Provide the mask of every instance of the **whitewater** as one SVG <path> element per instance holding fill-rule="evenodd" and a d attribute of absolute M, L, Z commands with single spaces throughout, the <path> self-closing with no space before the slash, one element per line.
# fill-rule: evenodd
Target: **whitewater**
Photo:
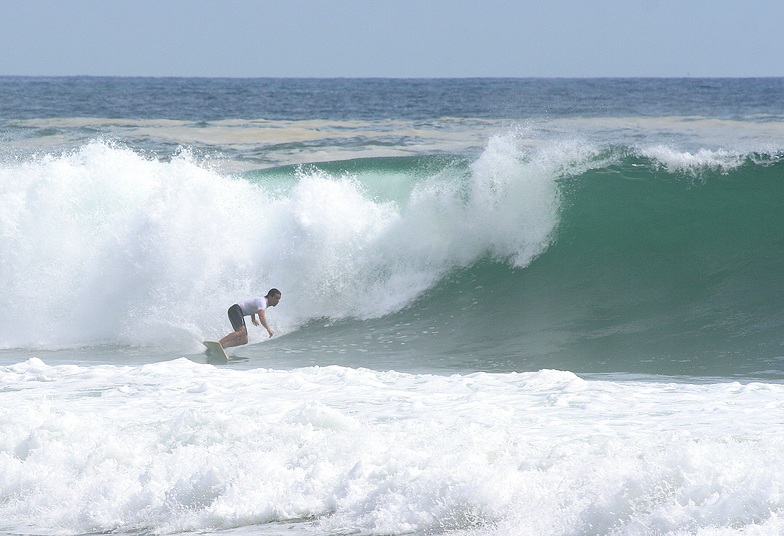
<path fill-rule="evenodd" d="M 782 534 L 784 504 L 784 116 L 781 80 L 356 80 L 66 79 L 0 78 L 7 98 L 0 109 L 0 533 L 9 535 L 160 534 L 426 534 L 489 535 Z M 205 357 L 201 340 L 221 338 L 230 328 L 225 310 L 234 302 L 272 287 L 282 289 L 283 299 L 267 316 L 276 336 L 250 326 L 250 345 L 229 350 L 230 364 L 217 366 Z M 85 94 L 101 97 L 84 107 Z"/>
<path fill-rule="evenodd" d="M 267 185 L 222 174 L 198 164 L 186 154 L 165 163 L 147 159 L 127 149 L 96 141 L 76 152 L 10 167 L 0 172 L 6 209 L 3 216 L 4 279 L 11 283 L 2 303 L 4 334 L 3 347 L 39 345 L 45 347 L 108 343 L 137 345 L 164 339 L 215 337 L 226 325 L 220 313 L 235 296 L 249 294 L 271 282 L 285 289 L 290 306 L 276 320 L 283 331 L 314 318 L 378 317 L 402 308 L 444 276 L 451 268 L 468 266 L 486 252 L 522 267 L 544 248 L 557 218 L 557 191 L 550 175 L 535 162 L 532 175 L 525 183 L 512 183 L 503 166 L 516 166 L 514 148 L 489 149 L 491 155 L 475 162 L 472 183 L 436 177 L 402 188 L 407 204 L 402 208 L 392 200 L 371 198 L 356 177 L 331 175 L 314 168 L 297 170 L 289 184 Z M 502 221 L 481 222 L 487 210 L 502 212 Z M 39 301 L 39 296 L 47 296 L 44 310 L 25 306 Z M 45 313 L 48 327 L 42 332 L 35 319 Z M 460 200 L 464 187 L 472 190 L 468 202 Z M 164 311 L 189 311 L 185 319 Z M 108 311 L 113 302 L 123 306 Z"/>
<path fill-rule="evenodd" d="M 3 407 L 2 529 L 10 533 L 78 534 L 99 532 L 172 533 L 246 529 L 251 533 L 343 533 L 612 534 L 685 533 L 718 534 L 779 532 L 782 471 L 781 385 L 727 383 L 702 385 L 584 380 L 567 371 L 433 376 L 327 366 L 284 371 L 258 368 L 244 371 L 200 365 L 184 358 L 141 366 L 50 366 L 35 358 L 2 369 L 3 396 L 23 411 Z"/>

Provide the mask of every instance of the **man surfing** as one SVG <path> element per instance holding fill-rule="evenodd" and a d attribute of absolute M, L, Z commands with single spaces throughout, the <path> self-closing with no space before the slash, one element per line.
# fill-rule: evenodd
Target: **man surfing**
<path fill-rule="evenodd" d="M 232 326 L 235 331 L 227 335 L 218 342 L 225 348 L 248 344 L 248 334 L 246 325 L 244 319 L 245 316 L 250 316 L 252 321 L 255 326 L 261 325 L 267 330 L 269 337 L 273 337 L 273 332 L 267 322 L 265 312 L 268 307 L 275 307 L 279 302 L 281 298 L 281 292 L 275 288 L 271 288 L 265 297 L 252 297 L 235 304 L 229 308 L 227 314 Z"/>

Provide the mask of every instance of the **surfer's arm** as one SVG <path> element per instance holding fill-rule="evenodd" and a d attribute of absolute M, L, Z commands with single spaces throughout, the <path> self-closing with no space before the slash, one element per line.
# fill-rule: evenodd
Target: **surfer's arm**
<path fill-rule="evenodd" d="M 269 337 L 273 337 L 273 333 L 266 320 L 265 310 L 261 309 L 257 312 L 261 325 L 267 330 Z M 260 324 L 255 320 L 255 315 L 251 317 L 255 326 Z"/>

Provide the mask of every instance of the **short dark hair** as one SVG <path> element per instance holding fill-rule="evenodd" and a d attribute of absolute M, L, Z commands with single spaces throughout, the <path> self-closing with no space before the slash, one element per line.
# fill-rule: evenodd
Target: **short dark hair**
<path fill-rule="evenodd" d="M 271 297 L 275 295 L 282 295 L 281 291 L 275 288 L 271 288 L 268 292 L 265 298 L 267 298 Z"/>

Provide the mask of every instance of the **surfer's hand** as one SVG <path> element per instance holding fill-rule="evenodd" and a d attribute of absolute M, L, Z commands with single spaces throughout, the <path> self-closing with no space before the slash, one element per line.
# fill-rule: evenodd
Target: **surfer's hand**
<path fill-rule="evenodd" d="M 272 332 L 269 328 L 267 331 L 268 331 L 270 339 L 273 335 L 273 330 Z"/>

